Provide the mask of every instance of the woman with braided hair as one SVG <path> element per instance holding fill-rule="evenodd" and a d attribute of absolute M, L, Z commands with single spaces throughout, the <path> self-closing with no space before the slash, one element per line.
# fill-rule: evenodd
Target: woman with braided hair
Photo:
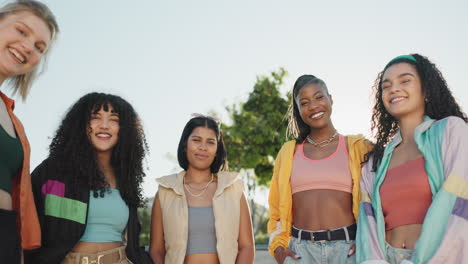
<path fill-rule="evenodd" d="M 324 81 L 312 75 L 303 75 L 298 78 L 294 85 L 289 115 L 289 133 L 294 139 L 284 144 L 277 156 L 275 163 L 269 196 L 270 218 L 268 224 L 268 231 L 270 235 L 269 251 L 278 263 L 331 263 L 336 264 L 355 263 L 354 246 L 359 200 L 359 183 L 361 175 L 361 166 L 366 154 L 373 145 L 361 135 L 342 135 L 337 132 L 331 119 L 333 100 Z"/>
<path fill-rule="evenodd" d="M 468 134 L 467 117 L 453 97 L 441 73 L 434 64 L 420 54 L 397 56 L 387 64 L 379 75 L 375 83 L 375 105 L 373 110 L 372 127 L 375 131 L 377 142 L 364 168 L 361 183 L 361 200 L 359 214 L 357 242 L 357 263 L 468 263 L 468 174 Z"/>

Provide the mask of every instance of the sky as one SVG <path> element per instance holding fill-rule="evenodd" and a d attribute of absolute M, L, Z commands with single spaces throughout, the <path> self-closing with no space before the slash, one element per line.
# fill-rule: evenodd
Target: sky
<path fill-rule="evenodd" d="M 245 101 L 252 90 L 257 78 L 283 67 L 289 72 L 281 91 L 285 94 L 301 74 L 314 74 L 325 81 L 334 100 L 332 120 L 339 132 L 344 134 L 361 133 L 370 136 L 371 88 L 377 75 L 389 60 L 401 54 L 418 53 L 426 56 L 439 67 L 454 95 L 466 113 L 468 106 L 468 80 L 466 76 L 466 63 L 468 59 L 468 1 L 377 1 L 373 0 L 351 1 L 304 1 L 252 0 L 221 1 L 217 0 L 179 1 L 140 0 L 136 1 L 110 0 L 43 0 L 56 15 L 61 31 L 55 45 L 50 51 L 43 73 L 34 84 L 26 103 L 16 96 L 16 113 L 23 122 L 32 147 L 31 169 L 46 158 L 51 139 L 66 111 L 79 98 L 89 92 L 104 92 L 120 95 L 133 105 L 142 119 L 150 149 L 145 166 L 149 167 L 143 188 L 146 196 L 153 196 L 158 188 L 154 179 L 177 171 L 176 152 L 182 129 L 193 113 L 217 112 L 224 122 L 230 123 L 225 107 Z M 7 87 L 1 86 L 1 90 L 11 95 Z"/>

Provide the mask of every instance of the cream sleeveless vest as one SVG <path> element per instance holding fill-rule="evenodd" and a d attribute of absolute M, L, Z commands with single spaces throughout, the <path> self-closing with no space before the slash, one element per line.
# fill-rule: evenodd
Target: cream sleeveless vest
<path fill-rule="evenodd" d="M 161 204 L 165 245 L 166 252 L 165 259 L 165 263 L 178 264 L 183 264 L 186 252 L 188 233 L 188 207 L 183 185 L 183 179 L 186 171 L 156 179 L 159 184 L 158 196 Z M 237 173 L 225 172 L 219 172 L 217 189 L 213 197 L 213 206 L 217 243 L 216 247 L 219 260 L 221 264 L 234 264 L 236 260 L 238 251 L 238 239 L 240 219 L 240 202 L 243 192 L 243 182 L 237 177 Z"/>

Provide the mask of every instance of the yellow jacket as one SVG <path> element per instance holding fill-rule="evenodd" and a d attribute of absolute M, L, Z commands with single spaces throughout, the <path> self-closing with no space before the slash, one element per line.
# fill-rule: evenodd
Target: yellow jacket
<path fill-rule="evenodd" d="M 279 245 L 286 249 L 289 243 L 293 219 L 292 208 L 292 196 L 290 180 L 296 143 L 294 139 L 284 144 L 278 154 L 275 162 L 269 195 L 269 206 L 270 218 L 268 224 L 268 233 L 270 234 L 269 249 L 271 255 L 274 256 L 274 251 Z M 358 216 L 358 210 L 360 198 L 360 194 L 361 164 L 364 160 L 364 155 L 372 149 L 372 144 L 361 135 L 351 135 L 347 137 L 347 142 L 349 157 L 349 167 L 353 182 L 352 190 L 353 202 L 353 215 L 357 221 Z"/>

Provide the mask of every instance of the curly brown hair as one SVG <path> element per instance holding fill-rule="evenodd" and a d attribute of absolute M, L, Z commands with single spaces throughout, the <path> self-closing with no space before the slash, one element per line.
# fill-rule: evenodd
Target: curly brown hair
<path fill-rule="evenodd" d="M 427 100 L 425 106 L 425 114 L 431 118 L 437 120 L 450 116 L 456 116 L 461 118 L 468 123 L 467 115 L 463 112 L 453 96 L 442 74 L 436 66 L 426 57 L 419 54 L 412 54 L 409 56 L 400 56 L 390 61 L 378 75 L 373 87 L 375 94 L 375 104 L 373 108 L 372 121 L 371 127 L 374 132 L 376 143 L 372 152 L 368 153 L 367 159 L 373 154 L 373 168 L 374 172 L 377 168 L 379 163 L 382 158 L 385 147 L 387 145 L 398 130 L 398 124 L 396 119 L 388 113 L 384 106 L 382 99 L 382 78 L 387 69 L 391 66 L 400 63 L 406 63 L 412 65 L 416 70 L 421 81 L 421 88 Z"/>
<path fill-rule="evenodd" d="M 114 170 L 119 191 L 123 199 L 129 206 L 140 207 L 144 205 L 141 185 L 144 177 L 143 161 L 148 149 L 142 125 L 136 112 L 132 106 L 122 98 L 116 95 L 101 93 L 89 93 L 79 99 L 70 109 L 65 116 L 55 134 L 50 146 L 49 158 L 54 160 L 59 171 L 72 182 L 74 190 L 70 190 L 71 194 L 80 192 L 80 185 L 94 191 L 94 196 L 104 196 L 109 186 L 98 166 L 96 150 L 90 141 L 87 133 L 91 115 L 102 108 L 106 111 L 111 105 L 115 112 L 119 114 L 119 121 L 120 125 L 118 142 L 113 149 L 111 159 L 111 164 Z"/>

